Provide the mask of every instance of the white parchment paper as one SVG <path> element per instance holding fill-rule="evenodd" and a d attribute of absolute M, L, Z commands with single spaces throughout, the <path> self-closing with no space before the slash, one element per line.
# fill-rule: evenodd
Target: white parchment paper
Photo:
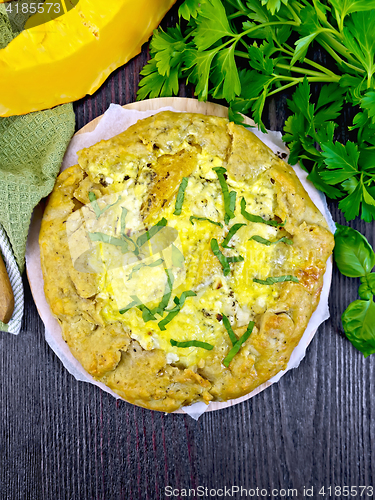
<path fill-rule="evenodd" d="M 28 277 L 35 302 L 40 315 L 45 325 L 45 337 L 47 342 L 60 359 L 66 368 L 77 380 L 93 383 L 116 398 L 121 398 L 103 384 L 93 379 L 83 368 L 71 353 L 61 334 L 61 329 L 58 322 L 52 315 L 44 294 L 44 286 L 40 260 L 40 253 L 38 240 L 42 215 L 42 209 L 38 206 L 34 213 L 29 233 L 26 254 L 26 264 Z M 328 300 L 332 271 L 332 263 L 331 258 L 327 263 L 327 268 L 324 278 L 324 283 L 318 307 L 312 316 L 305 332 L 298 345 L 293 352 L 289 361 L 288 367 L 244 397 L 222 403 L 197 403 L 176 412 L 185 412 L 196 420 L 206 411 L 211 411 L 231 406 L 254 396 L 273 383 L 277 382 L 287 371 L 298 366 L 305 355 L 305 351 L 320 324 L 329 318 Z M 170 107 L 145 112 L 123 109 L 120 105 L 111 104 L 94 131 L 80 134 L 74 136 L 66 152 L 62 165 L 63 170 L 77 163 L 77 151 L 85 147 L 89 147 L 103 139 L 108 139 L 122 132 L 139 120 L 164 110 L 177 111 Z M 295 171 L 312 200 L 320 211 L 324 214 L 332 231 L 335 232 L 335 226 L 327 207 L 324 195 L 318 191 L 314 187 L 307 179 L 307 174 L 297 165 L 293 167 Z M 266 135 L 254 128 L 252 131 L 277 154 L 284 153 L 288 156 L 288 150 L 282 141 L 280 132 L 268 132 Z"/>

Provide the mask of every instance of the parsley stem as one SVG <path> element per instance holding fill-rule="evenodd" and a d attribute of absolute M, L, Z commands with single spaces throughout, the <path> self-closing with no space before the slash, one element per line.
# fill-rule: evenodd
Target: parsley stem
<path fill-rule="evenodd" d="M 301 20 L 300 19 L 292 7 L 287 3 L 285 3 L 287 9 L 288 9 L 296 23 L 299 25 L 301 24 Z"/>
<path fill-rule="evenodd" d="M 324 74 L 328 75 L 332 77 L 339 78 L 336 74 L 331 71 L 326 69 L 318 64 L 314 65 L 321 69 L 320 72 L 305 68 L 300 68 L 297 66 L 292 66 L 285 64 L 276 63 L 274 67 L 284 69 L 296 73 L 300 73 L 304 75 L 307 75 L 323 77 Z M 249 53 L 239 50 L 235 50 L 234 55 L 238 57 L 242 57 L 244 59 L 250 59 Z"/>
<path fill-rule="evenodd" d="M 242 12 L 240 9 L 241 14 L 244 15 L 248 15 L 246 14 L 250 11 L 242 4 L 241 0 L 237 0 L 234 2 L 231 0 L 227 0 L 229 4 L 238 9 L 239 5 L 242 10 Z"/>
<path fill-rule="evenodd" d="M 312 60 L 305 57 L 304 59 L 304 63 L 309 65 L 318 69 L 322 72 L 335 77 L 335 73 L 316 62 Z M 287 44 L 284 44 L 284 46 L 281 46 L 278 41 L 277 43 L 279 51 L 289 55 L 293 58 L 294 53 L 293 49 Z"/>
<path fill-rule="evenodd" d="M 275 26 L 282 25 L 282 26 L 286 25 L 299 26 L 300 23 L 299 23 L 292 21 L 287 22 L 285 21 L 277 21 L 279 22 L 274 22 L 262 23 L 261 27 L 263 28 L 271 26 Z M 235 35 L 234 37 L 238 39 L 238 40 L 244 36 L 247 35 L 252 32 L 259 30 L 259 25 L 257 25 L 252 27 L 245 31 Z"/>
<path fill-rule="evenodd" d="M 294 81 L 293 81 L 274 90 L 269 93 L 268 92 L 268 97 L 269 97 L 277 93 L 293 86 L 298 84 L 300 82 Z"/>
<path fill-rule="evenodd" d="M 329 78 L 328 77 L 320 76 L 307 76 L 307 81 L 310 82 L 336 82 L 338 83 L 340 81 L 341 77 L 337 75 L 334 76 Z M 293 81 L 297 83 L 301 83 L 303 82 L 305 77 L 291 77 L 280 75 L 273 74 L 275 80 L 278 80 Z"/>
<path fill-rule="evenodd" d="M 251 59 L 250 58 L 249 54 L 243 51 L 235 50 L 234 53 L 235 56 L 247 59 Z"/>
<path fill-rule="evenodd" d="M 316 77 L 312 76 L 308 76 L 307 79 L 308 82 L 339 82 L 340 78 L 342 77 L 336 75 L 336 76 L 328 78 L 326 77 L 320 76 Z M 275 80 L 278 80 L 293 81 L 297 83 L 301 83 L 304 81 L 304 77 L 291 77 L 280 75 L 273 74 Z"/>
<path fill-rule="evenodd" d="M 343 60 L 331 47 L 327 42 L 323 40 L 319 40 L 320 45 L 333 57 L 337 63 L 341 65 L 345 65 L 358 72 L 363 73 L 365 72 L 364 69 L 349 63 L 348 62 Z M 354 60 L 354 62 L 358 62 L 356 61 Z"/>
<path fill-rule="evenodd" d="M 228 19 L 234 19 L 240 17 L 247 14 L 243 13 L 245 12 L 239 11 L 230 15 L 228 15 Z"/>
<path fill-rule="evenodd" d="M 306 64 L 320 70 L 321 72 L 331 76 L 337 76 L 330 69 L 326 68 L 320 64 L 305 57 L 306 58 L 302 61 Z M 286 43 L 285 46 L 289 48 L 289 50 L 284 48 L 278 42 L 278 47 L 279 51 L 289 55 L 289 56 L 293 57 L 293 51 Z"/>
<path fill-rule="evenodd" d="M 329 53 L 337 60 L 336 58 L 339 57 L 337 53 L 341 54 L 343 56 L 354 65 L 358 63 L 357 59 L 352 56 L 347 48 L 336 39 L 335 37 L 328 33 L 321 33 L 321 39 L 317 38 L 317 41 L 327 50 L 329 47 Z M 340 58 L 339 58 L 343 63 L 348 64 Z M 361 68 L 356 68 L 356 70 L 361 71 Z M 363 68 L 362 71 L 363 73 Z"/>
<path fill-rule="evenodd" d="M 316 71 L 306 69 L 295 66 L 292 66 L 284 64 L 276 63 L 275 66 L 279 68 L 288 70 L 289 71 L 308 75 L 315 76 L 323 76 L 323 74 Z M 331 76 L 335 76 L 338 77 L 333 72 Z"/>

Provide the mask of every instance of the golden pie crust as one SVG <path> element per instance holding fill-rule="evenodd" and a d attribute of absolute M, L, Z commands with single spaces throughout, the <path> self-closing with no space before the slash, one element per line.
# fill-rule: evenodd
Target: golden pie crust
<path fill-rule="evenodd" d="M 332 252 L 334 240 L 325 220 L 311 200 L 291 167 L 281 160 L 250 131 L 223 118 L 186 113 L 162 112 L 138 122 L 123 133 L 79 152 L 79 164 L 60 173 L 45 210 L 39 239 L 46 298 L 62 329 L 62 334 L 71 351 L 89 374 L 105 384 L 127 401 L 149 409 L 170 412 L 195 402 L 225 401 L 247 394 L 285 368 L 292 352 L 298 343 L 319 300 L 327 260 Z M 145 349 L 131 334 L 125 318 L 110 320 L 102 315 L 103 301 L 100 297 L 100 282 L 95 275 L 78 271 L 73 266 L 68 243 L 66 224 L 71 214 L 89 202 L 88 193 L 93 191 L 98 199 L 119 189 L 120 181 L 108 184 L 108 175 L 118 180 L 131 166 L 135 183 L 142 181 L 148 185 L 142 196 L 141 215 L 147 227 L 160 219 L 164 210 L 175 206 L 177 192 L 183 176 L 195 175 L 198 160 L 203 154 L 206 159 L 215 158 L 225 168 L 229 190 L 245 186 L 250 191 L 254 185 L 265 185 L 272 194 L 272 213 L 264 213 L 265 217 L 286 222 L 280 235 L 287 234 L 293 241 L 293 248 L 284 251 L 293 252 L 293 259 L 275 266 L 276 276 L 292 274 L 300 281 L 273 284 L 274 299 L 259 309 L 242 304 L 255 324 L 253 331 L 226 369 L 222 361 L 232 346 L 220 317 L 220 309 L 210 320 L 221 335 L 211 352 L 204 352 L 204 360 L 189 366 L 168 361 L 166 352 L 160 348 Z M 199 260 L 193 290 L 199 290 L 203 283 L 210 283 L 210 275 L 222 275 L 222 269 L 209 247 L 203 262 L 199 252 L 190 252 Z M 250 231 L 264 225 L 245 221 L 241 215 L 237 198 L 236 218 L 229 223 L 242 222 L 248 224 Z M 223 230 L 209 223 L 211 234 L 220 242 L 229 228 L 223 223 Z M 231 320 L 235 334 L 239 338 L 247 328 L 233 315 Z M 199 310 L 199 298 L 193 297 L 187 300 Z M 202 183 L 219 184 L 210 174 L 209 182 L 202 177 Z M 237 271 L 231 266 L 230 281 Z M 195 320 L 203 321 L 200 311 Z M 191 224 L 191 231 L 198 227 Z"/>

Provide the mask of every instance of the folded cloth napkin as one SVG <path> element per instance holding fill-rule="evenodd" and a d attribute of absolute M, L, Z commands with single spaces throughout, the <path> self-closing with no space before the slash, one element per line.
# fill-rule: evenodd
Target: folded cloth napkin
<path fill-rule="evenodd" d="M 18 276 L 14 283 L 22 283 L 20 275 L 24 268 L 24 260 L 27 236 L 33 209 L 43 197 L 47 196 L 53 188 L 65 151 L 74 132 L 75 124 L 75 117 L 72 104 L 66 104 L 52 109 L 20 116 L 0 118 L 0 224 L 5 231 L 8 239 L 0 232 L 0 248 L 6 262 L 7 269 L 13 286 L 11 275 Z M 0 49 L 4 48 L 18 33 L 22 29 L 21 25 L 26 19 L 9 19 L 5 8 L 6 4 L 0 4 Z M 23 293 L 19 293 L 17 287 L 13 289 L 15 297 L 15 310 L 12 318 L 8 325 L 0 324 L 0 330 L 18 334 L 22 318 L 23 304 Z M 6 258 L 12 249 L 15 259 Z M 18 4 L 27 3 L 31 0 L 21 0 Z"/>

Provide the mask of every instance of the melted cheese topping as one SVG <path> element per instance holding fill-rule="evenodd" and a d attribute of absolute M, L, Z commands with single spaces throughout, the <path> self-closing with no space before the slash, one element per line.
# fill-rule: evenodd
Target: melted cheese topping
<path fill-rule="evenodd" d="M 169 363 L 186 366 L 201 366 L 209 351 L 198 347 L 182 348 L 171 346 L 171 339 L 178 341 L 197 340 L 209 343 L 219 348 L 228 344 L 228 335 L 221 320 L 221 314 L 227 315 L 234 329 L 246 325 L 257 315 L 272 307 L 279 297 L 279 285 L 261 285 L 254 282 L 254 278 L 265 279 L 270 276 L 292 274 L 299 262 L 292 246 L 281 243 L 267 246 L 250 239 L 254 235 L 273 241 L 287 235 L 282 229 L 247 221 L 241 214 L 240 205 L 241 197 L 245 198 L 248 212 L 269 219 L 274 218 L 275 193 L 269 177 L 263 175 L 251 186 L 227 176 L 228 188 L 237 192 L 235 215 L 227 227 L 224 223 L 224 204 L 222 190 L 216 173 L 212 168 L 222 166 L 222 161 L 217 157 L 211 157 L 203 152 L 198 155 L 197 169 L 189 176 L 181 215 L 174 215 L 176 196 L 152 218 L 148 221 L 148 229 L 164 217 L 168 222 L 167 227 L 176 229 L 178 236 L 172 243 L 184 256 L 185 260 L 181 268 L 173 264 L 172 245 L 167 245 L 161 252 L 147 256 L 142 260 L 137 257 L 129 260 L 129 254 L 124 255 L 117 246 L 100 243 L 100 256 L 104 264 L 104 271 L 98 275 L 102 292 L 98 297 L 101 301 L 101 314 L 106 321 L 121 320 L 128 329 L 131 337 L 137 340 L 145 350 L 159 348 L 165 351 Z M 127 207 L 126 230 L 129 234 L 142 230 L 141 219 L 139 215 L 142 202 L 146 199 L 152 178 L 152 166 L 144 165 L 139 176 L 134 165 L 130 163 L 125 167 L 128 178 L 124 183 L 124 172 L 104 172 L 110 179 L 110 192 L 118 192 L 121 196 L 121 201 L 113 206 L 97 221 L 94 216 L 89 231 L 102 231 L 118 237 L 120 233 L 121 210 Z M 119 310 L 131 304 L 135 295 L 150 309 L 157 307 L 164 294 L 168 292 L 168 279 L 163 265 L 152 267 L 148 265 L 160 258 L 164 259 L 165 267 L 171 269 L 174 281 L 167 309 L 172 309 L 175 305 L 173 299 L 185 290 L 193 290 L 197 296 L 187 298 L 181 310 L 162 332 L 157 324 L 162 317 L 144 323 L 141 309 L 132 307 L 121 315 Z M 230 227 L 237 223 L 246 223 L 232 238 L 228 249 L 220 248 L 226 257 L 242 255 L 244 261 L 230 264 L 231 273 L 225 277 L 221 265 L 209 246 L 213 237 L 221 244 Z M 194 225 L 189 220 L 191 215 L 206 218 L 224 224 L 222 228 L 207 221 L 194 220 Z M 139 269 L 134 271 L 134 266 L 143 262 Z M 96 225 L 100 219 L 100 230 Z"/>

